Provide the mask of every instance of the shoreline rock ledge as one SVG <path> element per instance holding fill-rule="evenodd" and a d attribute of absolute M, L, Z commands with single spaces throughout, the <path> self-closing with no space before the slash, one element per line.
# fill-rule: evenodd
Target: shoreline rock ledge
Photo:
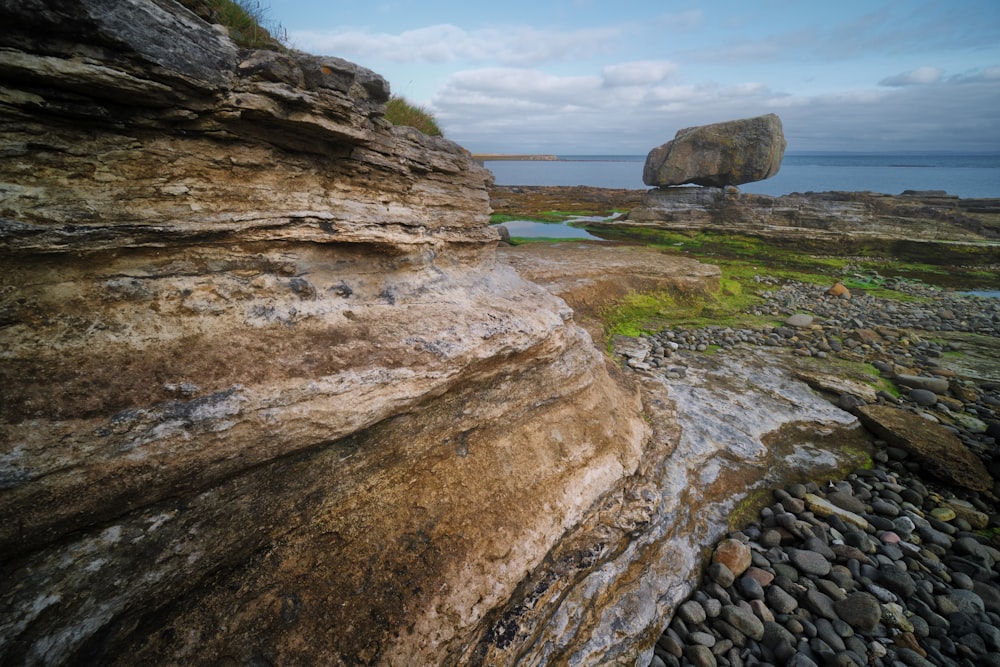
<path fill-rule="evenodd" d="M 573 619 L 560 628 L 568 653 L 594 637 L 606 637 L 598 663 L 614 648 L 633 655 L 656 642 L 649 632 L 613 642 L 614 630 L 592 611 L 593 596 L 576 605 L 558 592 L 578 580 L 563 573 L 601 571 L 601 604 L 614 605 L 632 571 L 611 561 L 654 507 L 632 486 L 651 438 L 637 393 L 576 323 L 566 303 L 496 260 L 497 232 L 488 226 L 490 174 L 456 144 L 388 123 L 383 116 L 389 85 L 375 73 L 337 58 L 241 49 L 189 8 L 200 0 L 49 0 L 44 3 L 1 0 L 0 5 L 0 134 L 0 388 L 0 665 L 473 664 L 465 652 L 487 653 L 510 665 L 557 607 Z M 581 551 L 564 544 L 571 530 Z M 550 558 L 560 545 L 568 558 Z"/>
<path fill-rule="evenodd" d="M 780 119 L 775 113 L 761 116 L 681 129 L 672 140 L 655 148 L 648 154 L 643 173 L 643 182 L 648 186 L 661 187 L 690 184 L 719 188 L 768 179 L 778 173 L 786 146 Z"/>

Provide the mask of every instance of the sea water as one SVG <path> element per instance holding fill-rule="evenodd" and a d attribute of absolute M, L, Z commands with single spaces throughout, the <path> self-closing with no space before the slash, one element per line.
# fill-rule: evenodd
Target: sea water
<path fill-rule="evenodd" d="M 739 186 L 741 191 L 758 194 L 781 195 L 796 192 L 867 191 L 898 195 L 905 190 L 939 190 L 964 198 L 1000 198 L 1000 154 L 907 154 L 787 153 L 784 158 L 779 173 L 771 179 Z M 610 188 L 645 189 L 642 178 L 645 155 L 595 155 L 591 156 L 560 156 L 554 161 L 486 161 L 485 166 L 493 171 L 497 185 L 588 186 Z"/>

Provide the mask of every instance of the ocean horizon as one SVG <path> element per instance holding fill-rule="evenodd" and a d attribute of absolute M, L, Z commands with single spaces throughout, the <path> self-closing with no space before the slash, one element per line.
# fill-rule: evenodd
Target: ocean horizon
<path fill-rule="evenodd" d="M 1000 198 L 1000 153 L 932 153 L 912 152 L 880 153 L 832 152 L 790 152 L 785 154 L 779 173 L 770 179 L 738 186 L 744 192 L 776 196 L 797 192 L 864 191 L 898 195 L 906 190 L 938 190 L 964 198 Z M 646 189 L 641 178 L 646 155 L 556 155 L 556 160 L 486 160 L 484 165 L 493 172 L 497 185 L 573 186 L 578 185 L 609 188 Z"/>

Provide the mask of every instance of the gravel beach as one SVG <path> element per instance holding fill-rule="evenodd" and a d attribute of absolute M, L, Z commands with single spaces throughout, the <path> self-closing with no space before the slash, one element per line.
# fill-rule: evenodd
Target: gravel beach
<path fill-rule="evenodd" d="M 871 364 L 895 392 L 823 388 L 840 407 L 860 415 L 866 409 L 884 405 L 952 436 L 983 465 L 989 485 L 973 490 L 962 484 L 962 472 L 936 469 L 907 448 L 874 435 L 873 465 L 832 482 L 798 484 L 773 491 L 773 503 L 761 509 L 758 520 L 732 533 L 715 546 L 698 588 L 679 608 L 657 644 L 651 666 L 851 666 L 1000 665 L 1000 542 L 996 503 L 1000 453 L 997 448 L 1000 389 L 995 368 L 964 359 L 963 343 L 951 339 L 951 334 L 996 338 L 1000 332 L 1000 300 L 944 291 L 920 284 L 868 276 L 874 282 L 917 298 L 912 301 L 898 301 L 800 283 L 781 283 L 751 313 L 780 319 L 783 324 L 762 329 L 703 328 L 694 330 L 672 329 L 648 336 L 651 351 L 643 363 L 651 371 L 683 375 L 686 355 L 740 345 L 789 348 L 797 357 L 837 357 Z M 964 361 L 971 371 L 953 370 Z"/>

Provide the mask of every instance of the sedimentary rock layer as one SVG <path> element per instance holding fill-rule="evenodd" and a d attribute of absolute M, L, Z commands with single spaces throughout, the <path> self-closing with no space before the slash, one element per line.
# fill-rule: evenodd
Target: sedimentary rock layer
<path fill-rule="evenodd" d="M 648 437 L 637 394 L 615 376 L 564 302 L 495 261 L 496 233 L 487 226 L 489 174 L 457 145 L 388 124 L 381 116 L 389 88 L 380 76 L 342 60 L 295 53 L 239 50 L 221 32 L 170 0 L 0 2 L 0 129 L 5 137 L 0 172 L 0 527 L 0 663 L 105 663 L 438 664 L 458 657 L 570 529 L 583 525 L 600 532 L 617 519 L 596 509 L 625 495 Z"/>

